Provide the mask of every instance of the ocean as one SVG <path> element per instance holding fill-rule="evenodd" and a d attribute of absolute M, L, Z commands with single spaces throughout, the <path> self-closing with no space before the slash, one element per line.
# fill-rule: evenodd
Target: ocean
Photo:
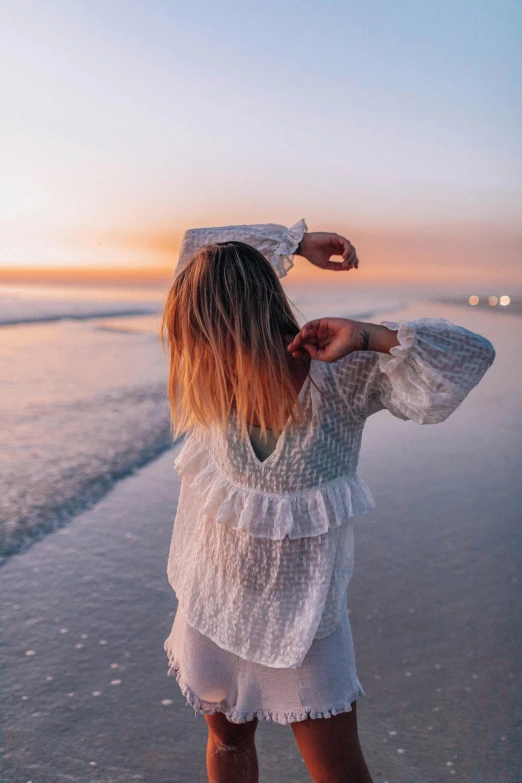
<path fill-rule="evenodd" d="M 4 286 L 0 286 L 0 415 L 2 423 L 0 435 L 0 561 L 17 552 L 21 552 L 44 535 L 66 524 L 73 516 L 100 499 L 117 480 L 133 472 L 172 445 L 166 387 L 167 360 L 160 341 L 158 324 L 167 288 L 143 288 L 68 286 Z M 282 281 L 300 322 L 325 315 L 374 320 L 380 312 L 403 309 L 411 298 L 419 299 L 420 291 L 347 285 L 336 277 L 319 286 L 300 282 Z"/>

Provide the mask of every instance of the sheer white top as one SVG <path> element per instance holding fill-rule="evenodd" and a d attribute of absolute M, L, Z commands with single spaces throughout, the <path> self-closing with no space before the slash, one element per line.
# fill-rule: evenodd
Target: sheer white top
<path fill-rule="evenodd" d="M 314 638 L 326 637 L 337 627 L 345 604 L 348 584 L 353 571 L 353 519 L 376 506 L 370 491 L 357 472 L 362 433 L 367 417 L 385 408 L 395 417 L 425 425 L 443 421 L 458 407 L 494 361 L 495 351 L 488 339 L 442 318 L 424 318 L 414 321 L 380 321 L 398 333 L 399 344 L 387 354 L 358 350 L 331 364 L 313 360 L 299 396 L 306 413 L 305 421 L 297 426 L 287 422 L 272 451 L 263 462 L 256 455 L 250 440 L 243 441 L 232 417 L 224 433 L 216 427 L 195 429 L 187 438 L 174 464 L 183 479 L 168 559 L 167 575 L 190 624 L 223 648 L 252 661 L 274 667 L 299 667 Z M 205 242 L 239 239 L 261 249 L 280 274 L 293 260 L 282 263 L 280 250 L 295 251 L 306 227 L 303 220 L 290 229 L 270 223 L 264 236 L 262 226 L 243 226 L 193 230 L 184 246 L 195 252 L 200 237 Z"/>

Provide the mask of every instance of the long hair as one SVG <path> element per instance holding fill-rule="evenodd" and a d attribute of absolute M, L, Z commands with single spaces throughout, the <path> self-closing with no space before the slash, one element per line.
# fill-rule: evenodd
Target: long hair
<path fill-rule="evenodd" d="M 206 245 L 199 250 L 175 279 L 168 293 L 161 323 L 161 333 L 165 349 L 169 356 L 168 392 L 171 411 L 171 430 L 175 438 L 191 430 L 198 424 L 207 427 L 214 421 L 225 430 L 229 416 L 233 411 L 243 439 L 246 435 L 249 421 L 253 418 L 259 422 L 262 437 L 266 436 L 267 423 L 271 423 L 273 432 L 281 432 L 286 424 L 301 419 L 303 411 L 289 368 L 287 345 L 300 329 L 277 275 L 267 259 L 256 249 L 240 241 L 230 241 Z"/>

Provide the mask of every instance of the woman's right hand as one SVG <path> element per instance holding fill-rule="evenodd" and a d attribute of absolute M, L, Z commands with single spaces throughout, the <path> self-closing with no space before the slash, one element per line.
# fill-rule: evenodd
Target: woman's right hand
<path fill-rule="evenodd" d="M 323 318 L 307 322 L 293 340 L 287 347 L 294 357 L 300 357 L 308 355 L 314 359 L 330 363 L 334 362 L 353 351 L 361 349 L 362 340 L 361 335 L 363 324 L 349 319 L 337 318 Z"/>

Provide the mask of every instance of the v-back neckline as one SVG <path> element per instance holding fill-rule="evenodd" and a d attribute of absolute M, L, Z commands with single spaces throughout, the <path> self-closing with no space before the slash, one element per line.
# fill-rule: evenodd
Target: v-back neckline
<path fill-rule="evenodd" d="M 273 450 L 266 459 L 260 460 L 255 453 L 249 433 L 247 430 L 246 444 L 251 457 L 257 467 L 264 468 L 269 462 L 271 463 L 281 451 L 285 438 L 286 434 L 298 405 L 302 400 L 305 393 L 310 384 L 312 367 L 315 360 L 311 358 L 307 374 L 302 384 L 292 410 L 292 414 L 288 418 L 283 427 L 277 439 L 276 444 Z"/>

